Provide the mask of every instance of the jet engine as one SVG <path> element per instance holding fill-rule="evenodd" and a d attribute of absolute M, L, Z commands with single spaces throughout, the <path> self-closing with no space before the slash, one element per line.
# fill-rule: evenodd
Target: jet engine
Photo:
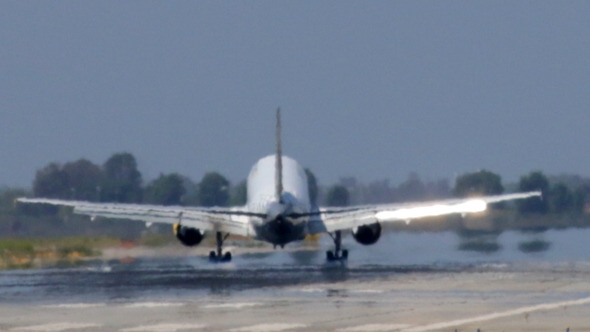
<path fill-rule="evenodd" d="M 199 229 L 183 226 L 179 224 L 173 224 L 173 230 L 175 235 L 183 245 L 188 246 L 193 246 L 197 245 L 201 242 L 204 237 L 204 235 Z"/>
<path fill-rule="evenodd" d="M 372 224 L 359 226 L 353 229 L 352 232 L 354 239 L 359 243 L 366 245 L 371 245 L 376 243 L 380 237 L 381 233 L 381 225 L 377 222 Z"/>

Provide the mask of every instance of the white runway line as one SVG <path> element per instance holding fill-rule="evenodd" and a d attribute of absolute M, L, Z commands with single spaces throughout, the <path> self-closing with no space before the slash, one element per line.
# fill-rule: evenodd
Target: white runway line
<path fill-rule="evenodd" d="M 183 304 L 185 303 L 171 302 L 168 303 L 164 302 L 139 302 L 137 303 L 132 303 L 124 305 L 125 308 L 154 308 L 173 307 L 177 307 L 185 305 Z"/>
<path fill-rule="evenodd" d="M 70 309 L 79 309 L 92 308 L 103 307 L 107 305 L 104 303 L 73 303 L 71 304 L 63 304 L 45 305 L 42 307 L 47 308 Z"/>
<path fill-rule="evenodd" d="M 344 332 L 377 332 L 390 331 L 394 331 L 409 327 L 411 325 L 405 324 L 366 324 L 368 325 L 363 325 L 345 328 L 337 331 Z"/>
<path fill-rule="evenodd" d="M 347 292 L 359 294 L 378 294 L 385 293 L 381 290 L 369 289 L 342 289 L 342 291 Z M 297 291 L 307 293 L 322 293 L 330 291 L 332 289 L 311 288 L 304 288 L 300 289 L 295 290 Z"/>
<path fill-rule="evenodd" d="M 303 288 L 301 289 L 297 289 L 297 291 L 299 291 L 309 293 L 319 293 L 328 291 L 326 289 L 314 288 Z"/>
<path fill-rule="evenodd" d="M 239 309 L 263 305 L 260 303 L 225 303 L 221 304 L 213 304 L 205 305 L 201 308 L 208 309 Z"/>
<path fill-rule="evenodd" d="M 32 326 L 22 327 L 11 329 L 11 331 L 34 331 L 53 332 L 57 332 L 70 330 L 74 330 L 78 331 L 87 329 L 99 327 L 103 326 L 99 324 L 87 323 L 72 323 L 65 322 L 61 323 L 55 323 L 39 325 Z"/>
<path fill-rule="evenodd" d="M 173 332 L 185 330 L 189 330 L 191 331 L 205 328 L 208 325 L 200 324 L 157 324 L 155 325 L 148 325 L 129 328 L 123 329 L 119 331 L 124 332 Z"/>
<path fill-rule="evenodd" d="M 381 290 L 365 289 L 359 289 L 357 290 L 349 290 L 353 293 L 366 294 L 381 294 L 385 292 Z"/>
<path fill-rule="evenodd" d="M 237 328 L 229 330 L 231 332 L 277 332 L 295 329 L 301 329 L 307 326 L 303 324 L 284 324 L 278 323 L 276 324 L 262 324 L 245 327 Z"/>
<path fill-rule="evenodd" d="M 402 329 L 401 332 L 421 332 L 441 329 L 446 328 L 455 327 L 466 324 L 491 320 L 506 317 L 519 315 L 539 311 L 544 311 L 562 308 L 563 307 L 590 304 L 590 297 L 589 297 L 576 300 L 549 303 L 532 306 L 523 307 L 507 311 L 489 314 L 475 317 L 444 322 Z"/>

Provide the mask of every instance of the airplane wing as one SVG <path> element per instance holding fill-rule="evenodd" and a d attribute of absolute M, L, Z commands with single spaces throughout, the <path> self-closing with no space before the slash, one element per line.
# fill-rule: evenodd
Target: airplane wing
<path fill-rule="evenodd" d="M 318 211 L 307 215 L 310 219 L 309 224 L 309 232 L 312 234 L 348 229 L 377 222 L 384 223 L 409 223 L 413 220 L 418 219 L 453 214 L 463 214 L 481 212 L 486 210 L 488 204 L 511 200 L 524 199 L 532 197 L 541 197 L 541 192 L 531 192 L 478 197 L 461 199 L 452 199 L 426 202 L 406 203 L 343 207 L 328 208 L 322 208 Z"/>
<path fill-rule="evenodd" d="M 148 226 L 153 223 L 162 223 L 171 224 L 180 223 L 184 226 L 194 227 L 202 231 L 217 231 L 250 237 L 255 235 L 251 220 L 264 219 L 266 215 L 249 212 L 243 207 L 229 208 L 219 207 L 207 208 L 191 207 L 112 203 L 97 203 L 81 201 L 73 201 L 56 199 L 34 198 L 18 198 L 17 203 L 31 203 L 73 207 L 73 213 L 89 216 L 93 219 L 98 217 L 144 221 Z"/>

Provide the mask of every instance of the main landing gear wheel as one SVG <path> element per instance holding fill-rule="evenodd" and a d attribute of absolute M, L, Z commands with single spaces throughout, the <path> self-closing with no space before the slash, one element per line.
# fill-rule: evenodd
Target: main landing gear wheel
<path fill-rule="evenodd" d="M 229 234 L 224 235 L 223 237 L 221 232 L 217 232 L 216 234 L 217 250 L 215 251 L 211 251 L 209 255 L 209 261 L 215 263 L 230 262 L 232 258 L 231 253 L 232 252 L 225 252 L 225 255 L 222 250 L 223 242 L 228 238 Z"/>
<path fill-rule="evenodd" d="M 329 234 L 332 238 L 334 242 L 335 247 L 334 251 L 327 251 L 326 253 L 326 257 L 328 262 L 340 261 L 344 261 L 347 260 L 348 256 L 348 250 L 344 249 L 344 250 L 341 249 L 341 245 L 342 239 L 341 231 L 334 231 L 334 235 L 330 234 Z"/>
<path fill-rule="evenodd" d="M 337 255 L 332 251 L 327 251 L 326 253 L 327 261 L 331 262 L 334 261 L 340 261 L 347 260 L 348 256 L 348 250 L 343 250 Z"/>

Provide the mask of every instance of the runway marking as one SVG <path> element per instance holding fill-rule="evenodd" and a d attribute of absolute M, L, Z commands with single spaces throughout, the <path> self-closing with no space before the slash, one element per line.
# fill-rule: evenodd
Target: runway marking
<path fill-rule="evenodd" d="M 72 323 L 65 322 L 61 323 L 55 323 L 39 325 L 15 328 L 10 331 L 34 331 L 53 332 L 57 332 L 69 330 L 81 330 L 91 328 L 101 327 L 102 325 L 98 324 L 88 323 Z"/>
<path fill-rule="evenodd" d="M 104 303 L 73 303 L 71 304 L 63 304 L 45 305 L 41 307 L 48 308 L 56 308 L 65 309 L 90 308 L 103 307 L 107 305 Z"/>
<path fill-rule="evenodd" d="M 343 332 L 376 332 L 389 331 L 393 331 L 409 327 L 411 325 L 405 324 L 366 324 L 368 325 L 363 325 L 351 327 L 346 328 L 337 330 Z"/>
<path fill-rule="evenodd" d="M 202 329 L 208 326 L 207 325 L 201 324 L 158 324 L 156 325 L 150 325 L 128 328 L 120 330 L 122 332 L 135 332 L 146 331 L 151 332 L 149 331 L 160 332 L 174 332 L 182 330 L 193 330 Z"/>
<path fill-rule="evenodd" d="M 185 303 L 171 302 L 167 302 L 169 303 L 163 302 L 164 303 L 156 302 L 140 302 L 138 303 L 132 303 L 124 305 L 124 307 L 129 308 L 155 308 L 170 307 L 174 307 L 183 306 L 184 304 Z"/>
<path fill-rule="evenodd" d="M 328 291 L 326 289 L 314 288 L 303 288 L 299 290 L 307 293 L 316 293 Z"/>
<path fill-rule="evenodd" d="M 239 309 L 256 306 L 263 305 L 260 303 L 224 303 L 222 304 L 211 304 L 203 306 L 202 308 L 209 309 Z"/>
<path fill-rule="evenodd" d="M 354 293 L 367 294 L 378 294 L 383 293 L 385 292 L 381 290 L 367 289 L 360 289 L 356 290 L 352 290 L 350 291 Z"/>
<path fill-rule="evenodd" d="M 235 332 L 276 332 L 289 330 L 293 329 L 304 328 L 307 326 L 303 324 L 287 324 L 277 323 L 275 324 L 262 324 L 245 327 L 237 328 L 228 331 Z"/>
<path fill-rule="evenodd" d="M 384 292 L 381 290 L 369 289 L 336 289 L 339 291 L 354 293 L 361 294 L 379 294 Z M 297 289 L 302 292 L 308 293 L 321 293 L 328 292 L 335 289 L 308 288 Z"/>
<path fill-rule="evenodd" d="M 475 317 L 444 322 L 402 329 L 401 332 L 421 332 L 441 329 L 445 328 L 454 327 L 466 324 L 491 320 L 499 318 L 519 315 L 539 311 L 543 311 L 561 308 L 568 306 L 572 306 L 588 304 L 590 303 L 590 297 L 589 297 L 576 300 L 548 303 L 531 306 L 523 307 L 507 311 L 488 314 Z"/>

